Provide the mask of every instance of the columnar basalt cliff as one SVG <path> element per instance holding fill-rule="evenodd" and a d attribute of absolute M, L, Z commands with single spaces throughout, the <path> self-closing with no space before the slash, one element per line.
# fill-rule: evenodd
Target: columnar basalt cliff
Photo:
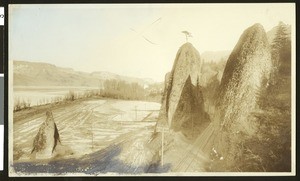
<path fill-rule="evenodd" d="M 264 28 L 259 24 L 255 24 L 244 31 L 234 49 L 228 59 L 220 85 L 217 105 L 219 112 L 219 116 L 217 125 L 219 125 L 221 130 L 218 135 L 219 136 L 216 143 L 217 150 L 221 152 L 225 158 L 233 159 L 235 153 L 234 144 L 244 135 L 251 135 L 255 133 L 255 124 L 251 123 L 254 118 L 250 115 L 258 106 L 257 102 L 259 91 L 268 85 L 268 82 L 272 66 L 270 48 Z"/>
<path fill-rule="evenodd" d="M 167 120 L 169 127 L 175 130 L 181 131 L 186 130 L 186 131 L 194 129 L 193 127 L 201 126 L 203 122 L 208 122 L 209 116 L 205 113 L 204 109 L 204 105 L 203 96 L 199 80 L 200 80 L 201 76 L 202 61 L 201 61 L 199 53 L 193 46 L 191 43 L 186 43 L 180 47 L 177 53 L 171 73 L 167 74 L 165 78 L 165 89 L 162 104 L 160 115 L 160 118 Z"/>

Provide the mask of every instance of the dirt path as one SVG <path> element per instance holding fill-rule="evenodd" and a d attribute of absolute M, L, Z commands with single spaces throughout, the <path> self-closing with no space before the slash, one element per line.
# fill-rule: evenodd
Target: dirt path
<path fill-rule="evenodd" d="M 211 147 L 210 143 L 212 143 L 210 139 L 211 139 L 214 131 L 212 122 L 207 127 L 202 133 L 195 141 L 193 144 L 192 144 L 187 148 L 185 153 L 177 163 L 175 167 L 174 166 L 174 171 L 187 172 L 191 172 L 198 171 L 196 172 L 202 171 L 206 171 L 205 168 L 206 167 L 203 163 L 201 167 L 195 167 L 195 165 L 200 165 L 198 164 L 197 163 L 199 158 L 202 158 L 202 162 L 205 163 L 209 162 L 209 156 L 208 152 L 210 151 L 210 147 Z M 202 167 L 202 170 L 198 170 L 201 169 Z"/>

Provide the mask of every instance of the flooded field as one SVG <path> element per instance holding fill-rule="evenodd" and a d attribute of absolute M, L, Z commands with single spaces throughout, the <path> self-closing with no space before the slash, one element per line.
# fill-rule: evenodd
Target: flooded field
<path fill-rule="evenodd" d="M 18 102 L 19 101 L 23 102 L 24 101 L 28 103 L 32 106 L 40 105 L 53 102 L 57 99 L 62 99 L 71 91 L 75 93 L 76 94 L 82 94 L 86 92 L 87 91 L 95 90 L 99 90 L 99 88 L 95 87 L 64 87 L 54 86 L 48 87 L 28 86 L 14 86 L 13 91 L 14 103 Z"/>

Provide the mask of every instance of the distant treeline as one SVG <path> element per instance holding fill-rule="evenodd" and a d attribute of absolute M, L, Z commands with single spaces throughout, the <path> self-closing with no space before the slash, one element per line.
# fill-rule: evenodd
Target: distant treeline
<path fill-rule="evenodd" d="M 116 99 L 131 100 L 140 100 L 151 101 L 160 102 L 163 93 L 162 86 L 164 84 L 160 84 L 160 83 L 148 85 L 144 87 L 141 85 L 137 83 L 128 83 L 124 81 L 120 80 L 106 80 L 103 84 L 103 89 L 100 89 L 99 96 L 103 97 Z"/>
<path fill-rule="evenodd" d="M 108 80 L 104 81 L 102 88 L 91 90 L 87 90 L 83 92 L 78 92 L 71 90 L 64 96 L 57 97 L 53 97 L 50 99 L 45 98 L 39 101 L 38 105 L 57 104 L 73 101 L 80 99 L 95 98 L 109 98 L 113 99 L 132 100 L 140 100 L 147 101 L 160 102 L 162 94 L 161 84 L 157 84 L 149 85 L 145 88 L 141 85 L 137 83 L 128 83 L 124 81 L 120 80 L 116 80 Z M 31 103 L 30 99 L 24 100 L 19 97 L 14 101 L 14 112 L 29 108 L 31 107 Z"/>
<path fill-rule="evenodd" d="M 132 99 L 137 100 L 141 100 L 145 99 L 146 93 L 143 87 L 137 83 L 126 83 L 125 81 L 113 80 L 106 80 L 104 83 L 104 88 L 100 90 L 100 96 L 105 97 L 117 99 L 121 99 L 132 100 Z"/>

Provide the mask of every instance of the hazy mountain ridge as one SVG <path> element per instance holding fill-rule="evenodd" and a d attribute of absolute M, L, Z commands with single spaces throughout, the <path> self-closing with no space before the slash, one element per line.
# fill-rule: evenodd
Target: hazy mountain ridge
<path fill-rule="evenodd" d="M 105 80 L 112 80 L 112 79 L 124 81 L 128 83 L 137 83 L 144 86 L 155 83 L 152 79 L 146 79 L 124 76 L 108 72 L 94 72 L 90 73 L 78 71 L 76 71 L 71 68 L 65 68 L 59 67 L 55 65 L 47 63 L 36 62 L 20 61 L 14 61 L 13 65 L 14 83 L 15 86 L 76 86 L 97 87 L 101 87 Z"/>
<path fill-rule="evenodd" d="M 218 62 L 222 60 L 227 60 L 231 52 L 231 50 L 223 50 L 219 51 L 206 51 L 201 54 L 202 61 L 203 59 L 204 61 L 205 62 Z"/>

